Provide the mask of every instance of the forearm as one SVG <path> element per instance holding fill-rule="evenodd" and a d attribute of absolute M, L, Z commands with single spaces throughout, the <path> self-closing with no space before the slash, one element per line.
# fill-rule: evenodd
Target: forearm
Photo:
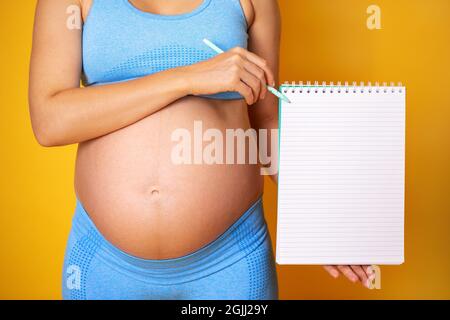
<path fill-rule="evenodd" d="M 270 156 L 269 156 L 271 160 L 269 164 L 265 166 L 270 173 L 270 178 L 278 185 L 278 162 L 279 158 L 278 155 L 279 151 L 278 142 L 278 136 L 279 132 L 278 129 L 279 125 L 278 120 L 278 114 L 276 117 L 272 118 L 266 120 L 261 123 L 261 128 L 267 129 L 268 138 L 267 139 L 267 145 L 268 143 L 267 149 L 269 152 Z"/>
<path fill-rule="evenodd" d="M 273 110 L 269 113 L 263 113 L 253 112 L 252 121 L 252 126 L 259 134 L 259 139 L 262 139 L 261 135 L 263 132 L 268 134 L 265 138 L 266 144 L 259 150 L 261 157 L 264 153 L 263 158 L 271 160 L 262 164 L 266 171 L 274 182 L 278 184 L 278 136 L 279 132 L 278 113 L 276 106 L 276 100 L 274 97 L 268 96 L 265 101 L 258 102 L 261 104 L 268 103 L 274 106 L 264 108 L 267 110 Z M 256 105 L 255 110 L 260 106 Z"/>
<path fill-rule="evenodd" d="M 39 143 L 48 146 L 56 146 L 77 143 L 95 138 L 112 132 L 134 123 L 156 112 L 189 93 L 188 85 L 185 80 L 183 68 L 177 68 L 131 81 L 114 84 L 81 88 L 74 88 L 60 91 L 36 101 L 30 101 L 35 104 L 31 109 L 34 130 Z"/>

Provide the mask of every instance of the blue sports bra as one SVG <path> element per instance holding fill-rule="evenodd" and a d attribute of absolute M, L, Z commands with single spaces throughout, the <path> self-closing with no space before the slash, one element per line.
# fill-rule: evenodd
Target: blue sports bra
<path fill-rule="evenodd" d="M 203 0 L 202 4 L 192 11 L 185 14 L 167 16 L 144 12 L 136 8 L 127 0 L 94 0 L 83 29 L 83 81 L 85 85 L 99 85 L 130 80 L 163 71 L 172 68 L 194 64 L 211 58 L 217 54 L 204 44 L 202 40 L 207 38 L 225 50 L 238 46 L 246 48 L 248 39 L 246 19 L 239 0 Z M 208 97 L 218 99 L 242 99 L 241 95 L 235 92 L 225 92 Z"/>

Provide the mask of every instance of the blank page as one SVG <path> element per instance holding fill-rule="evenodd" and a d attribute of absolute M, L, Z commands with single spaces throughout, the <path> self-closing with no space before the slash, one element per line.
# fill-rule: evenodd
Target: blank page
<path fill-rule="evenodd" d="M 405 87 L 370 87 L 298 86 L 283 86 L 282 90 L 292 103 L 280 103 L 280 159 L 278 197 L 277 249 L 276 258 L 278 264 L 318 264 L 343 265 L 400 264 L 404 262 L 404 166 L 405 144 Z"/>

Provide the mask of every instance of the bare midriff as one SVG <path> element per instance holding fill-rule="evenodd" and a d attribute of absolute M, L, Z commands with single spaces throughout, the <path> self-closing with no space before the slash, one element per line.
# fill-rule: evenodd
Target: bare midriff
<path fill-rule="evenodd" d="M 197 97 L 186 97 L 132 125 L 102 137 L 79 144 L 75 178 L 75 188 L 78 197 L 96 226 L 107 240 L 120 249 L 132 255 L 147 259 L 166 259 L 179 257 L 193 252 L 213 241 L 229 228 L 262 194 L 263 181 L 259 166 L 255 164 L 217 164 L 180 164 L 173 161 L 172 151 L 177 142 L 173 141 L 172 134 L 175 130 L 182 128 L 189 130 L 194 141 L 194 121 L 201 121 L 204 131 L 211 128 L 220 130 L 225 138 L 225 129 L 242 129 L 247 130 L 250 126 L 246 103 L 242 100 L 215 100 Z"/>

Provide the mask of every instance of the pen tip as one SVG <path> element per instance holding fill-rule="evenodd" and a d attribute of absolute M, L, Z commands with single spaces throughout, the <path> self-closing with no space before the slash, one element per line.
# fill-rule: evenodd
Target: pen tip
<path fill-rule="evenodd" d="M 284 95 L 280 96 L 283 98 L 281 99 L 287 103 L 291 104 L 293 102 L 289 101 L 291 100 L 289 99 Z"/>

